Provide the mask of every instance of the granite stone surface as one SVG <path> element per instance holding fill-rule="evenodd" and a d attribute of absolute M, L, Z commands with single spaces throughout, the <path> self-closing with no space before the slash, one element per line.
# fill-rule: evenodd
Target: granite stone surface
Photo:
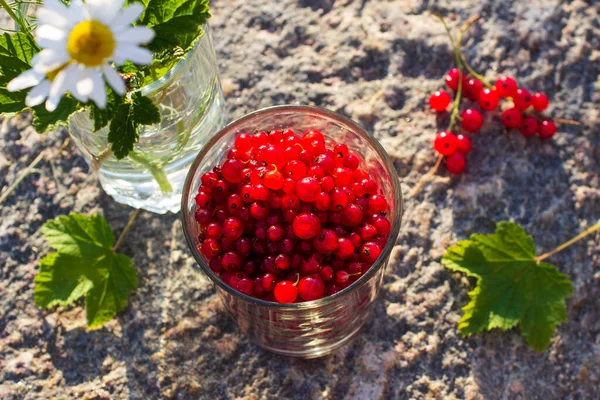
<path fill-rule="evenodd" d="M 196 268 L 185 243 L 178 215 L 141 214 L 121 250 L 133 258 L 139 273 L 139 288 L 131 295 L 128 308 L 101 330 L 87 331 L 82 306 L 44 312 L 33 306 L 34 279 L 40 258 L 49 252 L 39 230 L 45 220 L 74 211 L 103 213 L 119 234 L 132 211 L 107 197 L 74 146 L 40 164 L 0 208 L 0 399 L 560 399 L 600 399 L 600 235 L 592 235 L 548 260 L 573 279 L 574 293 L 568 301 L 568 321 L 559 328 L 546 352 L 532 352 L 516 329 L 506 332 L 492 331 L 463 340 L 457 333 L 457 323 L 474 282 L 444 270 L 439 260 L 447 246 L 475 232 L 491 233 L 497 220 L 518 221 L 533 235 L 540 253 L 551 249 L 596 222 L 600 216 L 600 5 L 597 1 L 321 0 L 215 0 L 211 23 L 230 120 L 261 107 L 280 104 L 308 104 L 326 107 L 355 119 L 376 136 L 390 152 L 406 194 L 436 161 L 431 139 L 447 124 L 448 115 L 436 116 L 426 105 L 429 94 L 443 86 L 443 76 L 454 60 L 444 30 L 430 11 L 439 10 L 454 28 L 472 15 L 481 14 L 481 20 L 467 33 L 464 52 L 474 68 L 492 77 L 502 74 L 515 75 L 523 86 L 548 93 L 552 101 L 549 114 L 580 121 L 583 126 L 561 125 L 555 139 L 546 142 L 503 131 L 497 114 L 486 116 L 486 128 L 475 136 L 466 174 L 452 178 L 444 170 L 414 198 L 406 199 L 404 220 L 371 320 L 353 343 L 322 359 L 303 361 L 267 353 L 247 340 L 227 316 L 208 280 Z M 40 137 L 32 128 L 30 115 L 0 120 L 0 185 L 4 190 L 44 148 L 55 152 L 68 135 L 63 129 Z"/>

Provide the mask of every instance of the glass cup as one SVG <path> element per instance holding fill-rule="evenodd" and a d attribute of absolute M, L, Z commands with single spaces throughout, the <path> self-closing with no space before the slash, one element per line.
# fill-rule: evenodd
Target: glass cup
<path fill-rule="evenodd" d="M 253 112 L 230 124 L 213 137 L 200 152 L 192 164 L 184 184 L 181 210 L 184 232 L 189 246 L 201 270 L 211 279 L 226 309 L 242 331 L 260 346 L 276 353 L 305 358 L 313 358 L 325 355 L 347 343 L 354 337 L 368 318 L 378 292 L 381 287 L 385 268 L 399 231 L 402 212 L 402 197 L 399 181 L 391 160 L 379 142 L 360 126 L 351 120 L 326 109 L 302 106 L 277 106 Z M 392 225 L 388 240 L 379 257 L 367 272 L 350 286 L 335 294 L 315 301 L 287 304 L 281 304 L 262 300 L 242 294 L 222 281 L 210 268 L 205 257 L 198 250 L 200 229 L 194 218 L 196 206 L 194 198 L 200 184 L 200 177 L 221 161 L 239 133 L 252 133 L 258 130 L 283 130 L 288 128 L 300 133 L 312 129 L 318 129 L 324 134 L 327 143 L 345 143 L 349 148 L 362 156 L 366 163 L 366 168 L 383 190 L 389 205 L 388 217 Z"/>
<path fill-rule="evenodd" d="M 87 111 L 76 113 L 69 121 L 69 132 L 87 161 L 98 173 L 100 182 L 104 190 L 118 202 L 157 213 L 179 212 L 181 192 L 187 171 L 193 159 L 205 143 L 225 125 L 225 105 L 218 74 L 216 59 L 209 28 L 207 24 L 202 27 L 204 32 L 186 58 L 180 61 L 163 76 L 150 84 L 139 89 L 142 95 L 147 96 L 158 106 L 161 116 L 161 123 L 141 126 L 139 141 L 126 158 L 119 160 L 112 155 L 108 141 L 108 126 L 94 133 L 94 124 Z"/>

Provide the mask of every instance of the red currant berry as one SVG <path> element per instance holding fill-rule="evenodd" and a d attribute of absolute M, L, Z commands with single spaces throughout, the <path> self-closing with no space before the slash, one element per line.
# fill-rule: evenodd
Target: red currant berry
<path fill-rule="evenodd" d="M 440 90 L 435 92 L 430 96 L 429 101 L 430 106 L 436 111 L 441 112 L 447 108 L 451 101 L 451 97 L 449 93 L 442 90 Z"/>
<path fill-rule="evenodd" d="M 350 203 L 343 209 L 341 213 L 342 219 L 343 224 L 347 226 L 353 227 L 358 226 L 362 222 L 363 216 L 363 212 L 361 208 L 354 203 Z"/>
<path fill-rule="evenodd" d="M 337 248 L 335 251 L 335 256 L 343 260 L 350 258 L 354 253 L 355 247 L 351 240 L 344 238 L 339 238 Z"/>
<path fill-rule="evenodd" d="M 270 241 L 277 242 L 283 239 L 285 235 L 285 231 L 281 226 L 277 225 L 272 225 L 274 226 L 270 226 L 267 230 L 267 237 Z"/>
<path fill-rule="evenodd" d="M 223 223 L 222 232 L 223 236 L 229 240 L 234 241 L 238 239 L 243 233 L 244 227 L 243 223 L 239 219 L 232 217 L 226 219 Z"/>
<path fill-rule="evenodd" d="M 469 132 L 474 133 L 478 131 L 482 127 L 483 123 L 483 118 L 482 114 L 478 110 L 469 108 L 469 109 L 464 110 L 461 116 L 462 119 L 461 124 L 462 128 Z"/>
<path fill-rule="evenodd" d="M 344 166 L 353 170 L 357 169 L 360 164 L 360 158 L 354 153 L 348 153 L 348 154 L 344 161 Z"/>
<path fill-rule="evenodd" d="M 204 256 L 209 259 L 216 256 L 220 253 L 221 249 L 218 241 L 212 238 L 205 239 L 201 246 L 201 251 Z"/>
<path fill-rule="evenodd" d="M 452 155 L 456 152 L 457 140 L 456 136 L 452 133 L 447 131 L 443 131 L 438 133 L 434 141 L 434 149 L 440 154 L 446 156 Z"/>
<path fill-rule="evenodd" d="M 332 281 L 334 277 L 334 271 L 332 267 L 330 266 L 323 266 L 319 272 L 320 277 L 323 281 L 328 282 Z"/>
<path fill-rule="evenodd" d="M 239 270 L 242 264 L 242 260 L 241 256 L 237 253 L 235 252 L 228 252 L 223 255 L 222 260 L 222 266 L 225 270 L 230 271 Z"/>
<path fill-rule="evenodd" d="M 214 222 L 209 224 L 206 228 L 205 233 L 208 238 L 212 238 L 216 239 L 220 238 L 222 230 L 221 225 L 217 223 Z"/>
<path fill-rule="evenodd" d="M 538 130 L 538 121 L 533 117 L 525 117 L 523 120 L 522 125 L 519 127 L 520 131 L 523 135 L 524 136 L 529 137 L 535 135 L 535 134 Z"/>
<path fill-rule="evenodd" d="M 446 167 L 449 172 L 453 174 L 461 174 L 466 168 L 466 161 L 465 156 L 461 153 L 458 152 L 446 158 Z"/>
<path fill-rule="evenodd" d="M 515 95 L 518 88 L 517 83 L 513 78 L 506 76 L 502 76 L 496 81 L 495 85 L 498 95 L 503 98 L 512 97 Z"/>
<path fill-rule="evenodd" d="M 287 280 L 284 280 L 277 283 L 274 289 L 274 293 L 276 300 L 280 303 L 286 304 L 293 303 L 296 299 L 298 295 L 298 290 L 296 286 L 291 282 Z"/>
<path fill-rule="evenodd" d="M 349 201 L 347 193 L 342 189 L 338 188 L 334 189 L 331 196 L 332 206 L 336 209 L 340 211 L 347 205 Z"/>
<path fill-rule="evenodd" d="M 344 158 L 348 155 L 348 150 L 349 152 L 347 145 L 346 145 L 342 143 L 339 143 L 334 146 L 334 154 L 335 158 L 341 160 L 342 162 Z"/>
<path fill-rule="evenodd" d="M 467 136 L 460 134 L 457 136 L 456 147 L 457 151 L 461 153 L 465 154 L 469 153 L 472 149 L 472 142 Z"/>
<path fill-rule="evenodd" d="M 211 171 L 204 173 L 201 178 L 202 185 L 209 187 L 215 187 L 218 180 L 218 176 L 215 172 Z"/>
<path fill-rule="evenodd" d="M 321 191 L 321 187 L 317 179 L 310 177 L 306 177 L 297 182 L 296 187 L 296 194 L 302 201 L 307 202 L 312 202 L 316 200 L 318 196 Z"/>
<path fill-rule="evenodd" d="M 200 191 L 195 197 L 195 201 L 197 205 L 201 208 L 209 208 L 210 205 L 212 201 L 212 197 L 210 193 L 204 191 Z"/>
<path fill-rule="evenodd" d="M 238 183 L 242 181 L 242 170 L 244 169 L 244 165 L 241 161 L 234 159 L 230 159 L 225 161 L 222 167 L 222 173 L 225 180 L 231 183 Z"/>
<path fill-rule="evenodd" d="M 253 218 L 258 220 L 265 219 L 266 219 L 268 215 L 270 210 L 266 203 L 262 201 L 256 201 L 251 204 L 250 209 L 250 214 Z"/>
<path fill-rule="evenodd" d="M 325 193 L 326 192 L 321 192 L 318 196 L 314 203 L 315 204 L 315 208 L 320 211 L 328 211 L 331 205 L 331 200 L 329 194 Z"/>
<path fill-rule="evenodd" d="M 373 214 L 385 212 L 387 211 L 387 202 L 383 196 L 381 195 L 375 195 L 371 196 L 368 202 L 368 211 Z"/>
<path fill-rule="evenodd" d="M 360 236 L 363 240 L 367 241 L 372 239 L 377 235 L 377 231 L 375 227 L 372 225 L 368 224 L 364 226 L 363 226 L 360 231 Z M 352 242 L 356 245 L 356 243 Z"/>
<path fill-rule="evenodd" d="M 317 273 L 320 271 L 321 265 L 318 259 L 313 255 L 313 256 L 307 259 L 308 260 L 303 260 L 300 270 L 300 271 L 303 275 L 308 275 L 312 274 Z M 307 242 L 303 242 L 306 243 L 310 246 Z"/>
<path fill-rule="evenodd" d="M 528 109 L 532 104 L 533 98 L 529 91 L 528 92 L 526 89 L 518 88 L 513 99 L 514 105 L 516 109 L 522 111 Z"/>
<path fill-rule="evenodd" d="M 303 300 L 307 301 L 311 301 L 319 299 L 323 297 L 325 293 L 325 287 L 323 282 L 320 277 L 310 276 L 306 276 L 301 278 L 298 284 L 298 293 Z"/>
<path fill-rule="evenodd" d="M 269 192 L 268 188 L 261 184 L 257 184 L 253 186 L 251 198 L 255 200 L 265 201 L 269 200 L 270 196 L 270 192 Z"/>
<path fill-rule="evenodd" d="M 347 271 L 343 270 L 341 270 L 336 272 L 335 280 L 335 284 L 343 287 L 347 285 L 349 282 L 350 277 Z"/>
<path fill-rule="evenodd" d="M 275 267 L 280 270 L 286 270 L 290 268 L 291 264 L 291 259 L 288 255 L 284 254 L 279 254 L 275 259 Z"/>
<path fill-rule="evenodd" d="M 316 251 L 322 254 L 328 255 L 333 253 L 336 249 L 338 245 L 338 235 L 333 231 L 329 229 L 322 229 L 319 233 L 313 240 L 312 244 Z"/>
<path fill-rule="evenodd" d="M 484 110 L 489 111 L 494 110 L 498 105 L 500 99 L 496 89 L 485 88 L 481 90 L 478 100 L 478 105 Z"/>
<path fill-rule="evenodd" d="M 278 190 L 282 188 L 284 184 L 284 179 L 282 174 L 278 170 L 274 169 L 269 171 L 265 174 L 264 181 L 264 186 L 272 190 Z"/>
<path fill-rule="evenodd" d="M 292 225 L 293 231 L 296 236 L 301 239 L 310 239 L 316 236 L 319 232 L 321 228 L 321 222 L 318 217 L 314 214 L 310 213 L 303 213 L 296 216 L 293 221 Z"/>
<path fill-rule="evenodd" d="M 273 274 L 269 273 L 267 273 L 261 277 L 261 285 L 263 289 L 267 292 L 271 292 L 274 288 L 276 284 L 277 283 L 276 278 Z"/>
<path fill-rule="evenodd" d="M 543 111 L 547 108 L 549 104 L 549 99 L 544 93 L 538 92 L 533 95 L 533 97 L 532 104 L 534 109 L 539 112 Z"/>
<path fill-rule="evenodd" d="M 556 125 L 551 121 L 549 120 L 543 120 L 539 126 L 539 135 L 541 139 L 546 140 L 551 138 L 556 133 L 557 129 Z"/>
<path fill-rule="evenodd" d="M 466 98 L 474 101 L 478 101 L 481 92 L 483 88 L 482 82 L 475 78 L 471 78 L 464 82 L 463 85 L 462 92 Z"/>
<path fill-rule="evenodd" d="M 267 148 L 261 153 L 263 158 L 267 165 L 274 165 L 278 168 L 283 168 L 286 162 L 283 149 L 281 146 L 272 144 L 267 146 Z"/>
<path fill-rule="evenodd" d="M 522 125 L 522 113 L 515 108 L 511 108 L 506 110 L 502 114 L 502 119 L 505 126 L 509 128 L 516 128 Z"/>
<path fill-rule="evenodd" d="M 391 230 L 391 225 L 389 221 L 384 217 L 378 216 L 378 217 L 374 219 L 372 224 L 380 235 L 388 235 Z"/>
<path fill-rule="evenodd" d="M 447 74 L 445 78 L 446 85 L 453 91 L 457 91 L 458 89 L 459 84 L 459 80 L 463 78 L 463 76 L 462 72 L 458 69 L 456 68 L 452 68 Z M 463 83 L 464 85 L 464 80 Z"/>
<path fill-rule="evenodd" d="M 379 245 L 373 242 L 368 242 L 362 245 L 360 250 L 360 254 L 361 260 L 367 263 L 372 264 L 379 256 L 381 252 Z"/>

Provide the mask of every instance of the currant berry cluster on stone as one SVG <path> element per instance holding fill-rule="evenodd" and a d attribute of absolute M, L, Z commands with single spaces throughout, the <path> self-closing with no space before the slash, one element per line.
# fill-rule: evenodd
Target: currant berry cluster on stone
<path fill-rule="evenodd" d="M 461 86 L 461 95 L 477 105 L 464 109 L 460 115 L 460 125 L 465 132 L 475 133 L 480 130 L 484 122 L 484 117 L 481 110 L 488 111 L 494 111 L 500 104 L 500 100 L 505 99 L 512 102 L 512 107 L 506 109 L 502 114 L 502 121 L 507 128 L 518 128 L 523 135 L 527 137 L 537 134 L 544 140 L 551 138 L 556 132 L 556 126 L 551 120 L 536 118 L 535 114 L 544 111 L 549 105 L 548 97 L 543 93 L 538 92 L 532 95 L 528 90 L 518 87 L 517 82 L 511 77 L 503 76 L 498 79 L 493 87 L 485 87 L 481 81 L 472 77 L 465 76 L 457 67 L 447 73 L 445 77 L 446 86 L 456 92 Z M 466 136 L 461 134 L 457 135 L 449 131 L 443 131 L 438 133 L 434 141 L 434 148 L 441 155 L 446 157 L 446 166 L 448 171 L 454 174 L 461 174 L 466 168 L 466 156 L 472 149 L 471 140 Z M 446 110 L 452 101 L 451 95 L 442 89 L 433 93 L 428 100 L 430 105 L 436 112 L 442 112 Z"/>
<path fill-rule="evenodd" d="M 201 229 L 198 249 L 207 259 L 210 267 L 226 283 L 240 292 L 264 300 L 285 303 L 314 300 L 337 293 L 359 279 L 376 261 L 387 241 L 391 228 L 387 215 L 388 205 L 378 181 L 368 173 L 364 160 L 342 143 L 333 145 L 326 142 L 323 134 L 315 129 L 298 136 L 291 130 L 239 134 L 222 164 L 203 174 L 196 198 L 195 219 Z"/>

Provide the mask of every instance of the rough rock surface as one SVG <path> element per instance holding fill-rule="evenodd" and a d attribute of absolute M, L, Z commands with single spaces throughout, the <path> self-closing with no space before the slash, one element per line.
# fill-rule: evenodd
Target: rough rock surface
<path fill-rule="evenodd" d="M 439 261 L 446 246 L 474 232 L 491 232 L 497 220 L 515 220 L 534 236 L 540 252 L 549 250 L 597 221 L 600 215 L 600 79 L 600 27 L 598 2 L 591 0 L 555 1 L 361 0 L 215 1 L 212 27 L 231 119 L 264 106 L 289 103 L 321 105 L 355 118 L 384 143 L 393 158 L 406 193 L 436 161 L 430 144 L 437 128 L 445 126 L 448 117 L 438 118 L 427 107 L 428 94 L 442 86 L 442 76 L 454 60 L 442 27 L 430 13 L 435 7 L 448 17 L 453 27 L 476 13 L 483 17 L 467 36 L 466 55 L 476 69 L 492 77 L 501 72 L 516 76 L 524 86 L 547 92 L 553 100 L 550 114 L 582 121 L 583 127 L 563 125 L 554 140 L 543 142 L 504 132 L 493 115 L 484 133 L 476 135 L 467 173 L 450 179 L 444 171 L 419 195 L 406 201 L 403 225 L 370 323 L 352 344 L 323 359 L 304 361 L 272 355 L 249 342 L 226 316 L 208 281 L 196 268 L 184 241 L 178 216 L 142 213 L 121 250 L 133 257 L 141 282 L 124 312 L 99 331 L 86 331 L 82 307 L 43 312 L 33 305 L 33 281 L 40 258 L 49 251 L 38 231 L 44 220 L 73 211 L 103 213 L 119 233 L 132 210 L 117 204 L 103 192 L 73 145 L 50 161 L 43 162 L 1 206 L 0 231 L 0 399 L 169 399 L 406 399 L 410 398 L 527 399 L 600 399 L 600 255 L 597 234 L 589 237 L 550 259 L 574 281 L 574 293 L 568 302 L 568 321 L 559 328 L 548 350 L 538 354 L 528 348 L 516 329 L 505 333 L 494 331 L 462 340 L 455 329 L 471 283 L 444 270 Z M 67 136 L 64 130 L 39 137 L 33 130 L 28 115 L 2 121 L 0 136 L 0 187 L 7 187 L 44 148 L 57 148 Z"/>

